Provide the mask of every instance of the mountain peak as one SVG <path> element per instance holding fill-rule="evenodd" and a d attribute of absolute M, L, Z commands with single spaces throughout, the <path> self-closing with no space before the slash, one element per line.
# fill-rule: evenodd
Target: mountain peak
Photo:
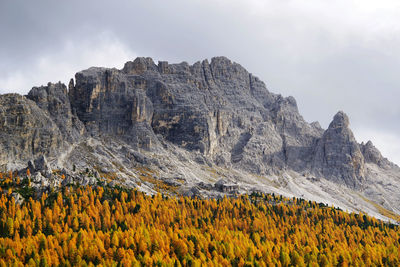
<path fill-rule="evenodd" d="M 240 65 L 224 57 L 214 57 L 209 64 L 207 60 L 197 62 L 191 65 L 185 62 L 175 64 L 160 60 L 157 65 L 150 57 L 139 57 L 126 63 L 123 69 L 94 67 L 77 73 L 67 86 L 58 83 L 34 88 L 25 96 L 13 97 L 0 95 L 0 167 L 17 163 L 23 166 L 28 161 L 44 154 L 52 168 L 66 169 L 66 174 L 73 170 L 97 169 L 103 173 L 114 173 L 118 178 L 118 183 L 152 193 L 154 189 L 150 183 L 142 183 L 143 174 L 140 170 L 147 169 L 152 181 L 164 182 L 177 187 L 178 192 L 184 193 L 194 188 L 205 196 L 213 196 L 216 187 L 211 184 L 222 178 L 236 186 L 223 188 L 240 188 L 244 192 L 249 192 L 256 183 L 266 191 L 275 191 L 270 182 L 260 183 L 254 176 L 274 179 L 288 173 L 287 181 L 278 180 L 282 189 L 299 196 L 296 192 L 310 193 L 310 180 L 300 180 L 303 174 L 314 175 L 330 185 L 344 184 L 352 190 L 359 190 L 372 184 L 365 181 L 376 174 L 369 172 L 369 167 L 380 172 L 381 176 L 393 181 L 385 172 L 395 170 L 385 161 L 371 144 L 359 145 L 349 127 L 349 118 L 342 110 L 337 113 L 325 132 L 317 123 L 308 124 L 298 112 L 296 101 L 293 97 L 285 97 L 268 91 L 265 84 Z M 400 197 L 390 205 L 399 207 Z M 291 182 L 300 188 L 291 189 Z M 381 189 L 369 188 L 375 192 Z"/>
<path fill-rule="evenodd" d="M 131 74 L 141 74 L 147 70 L 156 70 L 157 66 L 156 65 L 151 57 L 137 57 L 134 61 L 130 61 L 126 62 L 122 70 L 124 73 Z"/>
<path fill-rule="evenodd" d="M 211 63 L 212 65 L 216 64 L 231 65 L 232 63 L 232 61 L 228 58 L 224 56 L 218 56 L 216 57 L 212 57 L 211 59 Z"/>
<path fill-rule="evenodd" d="M 338 111 L 335 115 L 331 123 L 330 122 L 329 128 L 348 128 L 349 126 L 349 119 L 346 113 L 342 111 Z"/>
<path fill-rule="evenodd" d="M 314 170 L 324 176 L 337 182 L 342 182 L 351 187 L 360 189 L 365 178 L 365 161 L 359 145 L 349 127 L 349 118 L 343 111 L 339 111 L 334 117 L 328 128 L 324 133 L 317 146 L 317 152 L 315 155 L 314 166 Z"/>
<path fill-rule="evenodd" d="M 369 163 L 373 163 L 382 168 L 387 169 L 396 166 L 384 157 L 382 155 L 379 150 L 375 147 L 373 143 L 369 140 L 368 142 L 364 144 L 363 142 L 360 146 L 360 147 L 365 159 L 365 162 Z"/>

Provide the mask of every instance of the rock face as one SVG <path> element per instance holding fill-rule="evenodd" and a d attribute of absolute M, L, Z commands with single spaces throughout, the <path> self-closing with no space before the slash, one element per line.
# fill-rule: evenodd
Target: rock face
<path fill-rule="evenodd" d="M 49 82 L 47 86 L 35 87 L 28 93 L 27 98 L 35 102 L 49 116 L 58 127 L 65 140 L 71 143 L 78 141 L 80 137 L 84 132 L 84 127 L 82 123 L 76 116 L 72 114 L 71 107 L 68 95 L 66 86 L 61 83 L 53 84 Z"/>
<path fill-rule="evenodd" d="M 156 170 L 146 181 L 159 178 L 169 186 L 183 187 L 205 181 L 202 176 L 207 170 L 215 180 L 224 176 L 223 170 L 230 173 L 232 179 L 224 180 L 228 184 L 235 184 L 240 177 L 239 173 L 265 177 L 282 177 L 290 172 L 300 176 L 315 176 L 309 181 L 318 181 L 322 179 L 362 191 L 370 170 L 392 170 L 395 165 L 386 160 L 370 142 L 358 145 L 350 129 L 348 117 L 342 112 L 337 113 L 325 132 L 317 122 L 307 123 L 299 113 L 295 99 L 271 93 L 262 81 L 248 72 L 240 65 L 224 57 L 216 57 L 189 65 L 185 62 L 178 64 L 163 62 L 155 64 L 151 58 L 138 58 L 125 64 L 122 70 L 93 67 L 77 73 L 67 87 L 60 83 L 33 88 L 26 97 L 13 94 L 0 96 L 0 164 L 5 167 L 46 156 L 50 163 L 62 169 L 83 169 L 90 167 L 109 175 L 113 173 L 125 174 L 125 181 L 133 186 L 145 175 L 151 175 L 143 167 Z M 36 166 L 41 163 L 31 161 L 30 168 L 38 173 Z M 276 182 L 285 187 L 288 183 L 283 177 Z"/>
<path fill-rule="evenodd" d="M 352 132 L 349 128 L 349 120 L 347 116 L 344 112 L 340 111 L 334 116 L 334 118 L 318 143 L 316 148 L 316 152 L 314 156 L 314 170 L 318 173 L 336 182 L 343 182 L 349 186 L 356 187 L 360 187 L 365 179 L 365 173 L 364 158 L 361 152 L 359 145 L 356 141 Z"/>
<path fill-rule="evenodd" d="M 153 115 L 152 104 L 146 95 L 145 86 L 146 81 L 140 76 L 129 76 L 115 69 L 91 68 L 76 74 L 76 82 L 75 86 L 70 84 L 69 96 L 73 110 L 84 124 L 88 132 L 92 136 L 107 135 L 117 136 L 123 138 L 136 147 L 150 147 L 152 141 L 156 140 L 154 134 L 151 130 L 150 123 Z M 141 73 L 143 68 L 140 64 L 137 71 Z"/>
<path fill-rule="evenodd" d="M 54 157 L 61 151 L 63 143 L 62 135 L 57 126 L 49 116 L 32 101 L 23 96 L 15 94 L 0 95 L 0 165 L 3 170 L 14 168 L 23 164 L 39 155 L 44 155 Z"/>
<path fill-rule="evenodd" d="M 92 136 L 109 135 L 120 136 L 137 148 L 157 149 L 159 139 L 155 136 L 160 135 L 162 139 L 191 151 L 198 151 L 219 165 L 226 166 L 236 166 L 255 173 L 264 174 L 278 172 L 287 167 L 297 170 L 307 169 L 311 164 L 313 145 L 322 133 L 321 129 L 305 122 L 298 112 L 296 102 L 293 97 L 286 98 L 269 92 L 261 81 L 249 73 L 241 66 L 223 57 L 212 58 L 211 63 L 205 60 L 190 66 L 186 63 L 172 64 L 161 62 L 157 65 L 149 58 L 138 58 L 132 62 L 127 62 L 121 71 L 115 69 L 93 68 L 77 73 L 75 86 L 71 87 L 69 93 L 72 108 Z"/>
<path fill-rule="evenodd" d="M 363 143 L 360 145 L 365 161 L 366 162 L 375 164 L 382 168 L 388 169 L 394 167 L 394 164 L 392 163 L 387 159 L 383 157 L 379 150 L 375 147 L 371 141 L 366 142 L 368 143 Z"/>

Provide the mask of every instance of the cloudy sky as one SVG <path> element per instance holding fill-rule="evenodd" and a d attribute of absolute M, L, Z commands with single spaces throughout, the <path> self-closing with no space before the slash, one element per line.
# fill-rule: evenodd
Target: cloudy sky
<path fill-rule="evenodd" d="M 319 121 L 325 129 L 335 113 L 341 109 L 349 115 L 352 128 L 358 141 L 372 140 L 385 156 L 400 165 L 400 39 L 400 0 L 337 0 L 333 1 L 317 0 L 232 0 L 106 1 L 94 0 L 44 1 L 0 0 L 0 93 L 15 92 L 26 94 L 31 87 L 58 81 L 67 82 L 78 71 L 93 66 L 122 67 L 125 62 L 139 56 L 149 56 L 156 60 L 166 60 L 170 62 L 186 61 L 190 63 L 214 56 L 224 55 L 237 62 L 265 81 L 270 91 L 294 96 L 297 100 L 300 111 L 308 122 Z"/>

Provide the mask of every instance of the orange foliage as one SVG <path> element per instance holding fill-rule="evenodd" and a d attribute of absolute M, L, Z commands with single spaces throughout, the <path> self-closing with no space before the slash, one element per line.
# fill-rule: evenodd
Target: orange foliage
<path fill-rule="evenodd" d="M 11 265 L 56 265 L 71 266 L 91 264 L 109 266 L 119 263 L 123 266 L 140 265 L 172 265 L 199 266 L 203 265 L 240 266 L 248 265 L 271 266 L 314 266 L 385 265 L 396 266 L 400 265 L 399 254 L 400 231 L 398 227 L 361 214 L 351 214 L 323 205 L 298 199 L 289 199 L 267 195 L 240 196 L 236 198 L 230 198 L 202 200 L 184 197 L 176 198 L 168 198 L 161 195 L 147 196 L 140 192 L 133 190 L 128 191 L 100 187 L 96 189 L 86 187 L 77 189 L 65 188 L 62 193 L 44 194 L 39 200 L 29 199 L 21 205 L 17 205 L 13 199 L 3 194 L 0 199 L 0 264 Z"/>

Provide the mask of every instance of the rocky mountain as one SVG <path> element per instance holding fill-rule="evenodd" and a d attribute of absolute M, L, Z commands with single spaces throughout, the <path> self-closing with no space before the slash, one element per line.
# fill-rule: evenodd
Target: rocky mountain
<path fill-rule="evenodd" d="M 339 183 L 343 182 L 350 187 L 361 189 L 365 180 L 365 160 L 359 145 L 356 141 L 352 132 L 349 128 L 349 119 L 346 114 L 341 111 L 339 111 L 334 117 L 328 128 L 319 140 L 316 147 L 316 152 L 314 155 L 314 161 L 313 170 L 318 174 Z"/>
<path fill-rule="evenodd" d="M 265 84 L 238 64 L 224 57 L 216 57 L 190 65 L 185 62 L 178 64 L 163 62 L 154 63 L 151 58 L 139 58 L 126 63 L 122 70 L 93 67 L 77 73 L 67 86 L 60 83 L 33 88 L 26 96 L 8 94 L 0 96 L 0 164 L 3 169 L 25 169 L 28 161 L 45 156 L 51 169 L 61 170 L 68 181 L 84 183 L 96 177 L 110 183 L 139 188 L 150 193 L 162 188 L 178 193 L 203 196 L 214 196 L 239 192 L 265 191 L 300 197 L 325 202 L 350 210 L 367 212 L 381 218 L 391 218 L 400 212 L 400 169 L 381 155 L 371 142 L 364 144 L 357 143 L 349 127 L 349 118 L 340 110 L 336 115 L 326 131 L 316 122 L 308 124 L 299 113 L 295 99 L 272 93 L 266 88 Z M 56 174 L 42 175 L 42 180 L 56 179 Z"/>

